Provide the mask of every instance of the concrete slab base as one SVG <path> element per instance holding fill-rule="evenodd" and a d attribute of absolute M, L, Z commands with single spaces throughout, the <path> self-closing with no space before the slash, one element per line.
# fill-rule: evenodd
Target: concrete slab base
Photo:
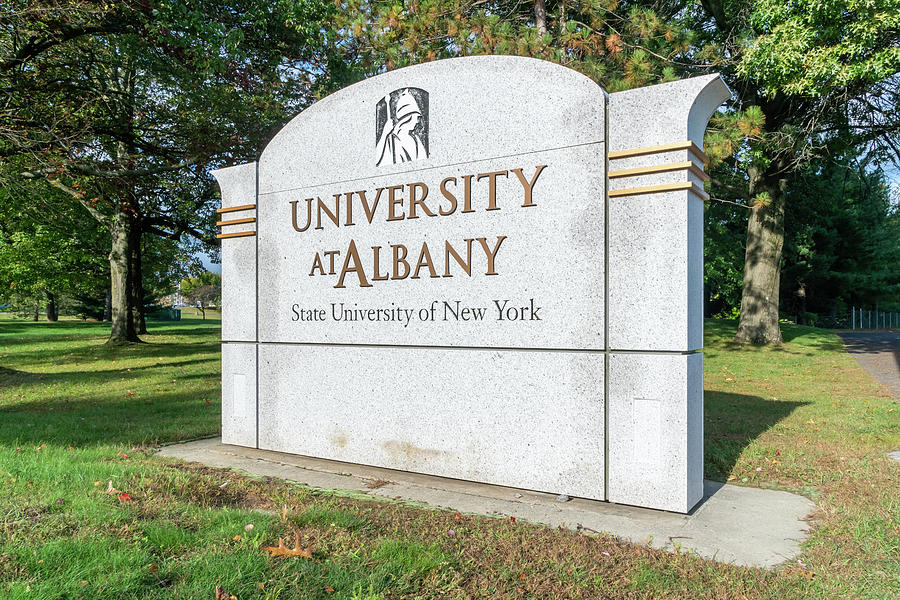
<path fill-rule="evenodd" d="M 352 491 L 376 497 L 415 502 L 466 513 L 514 517 L 520 520 L 611 534 L 621 539 L 662 549 L 691 551 L 702 557 L 743 566 L 772 567 L 797 557 L 809 533 L 807 518 L 816 507 L 809 499 L 790 493 L 706 482 L 704 499 L 690 515 L 685 515 L 577 498 L 561 503 L 555 495 L 392 470 L 222 444 L 218 438 L 165 446 L 158 455 L 218 467 L 237 469 L 254 475 L 276 477 L 322 489 Z M 366 486 L 374 480 L 390 482 L 374 490 Z"/>

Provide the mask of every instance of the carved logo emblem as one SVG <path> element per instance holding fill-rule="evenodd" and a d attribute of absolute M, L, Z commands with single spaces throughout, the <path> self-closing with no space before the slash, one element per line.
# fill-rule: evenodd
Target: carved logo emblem
<path fill-rule="evenodd" d="M 428 158 L 429 154 L 428 145 L 429 118 L 428 105 L 428 92 L 418 88 L 404 88 L 394 91 L 382 98 L 376 105 L 376 166 L 398 164 Z"/>

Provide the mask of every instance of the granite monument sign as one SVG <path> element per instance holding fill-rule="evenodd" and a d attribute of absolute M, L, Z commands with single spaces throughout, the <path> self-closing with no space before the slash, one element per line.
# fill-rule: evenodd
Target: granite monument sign
<path fill-rule="evenodd" d="M 700 77 L 608 95 L 591 79 L 561 66 L 529 58 L 494 56 L 443 60 L 389 72 L 351 86 L 314 104 L 285 126 L 266 147 L 257 162 L 215 171 L 222 193 L 223 347 L 223 442 L 238 445 L 681 512 L 688 512 L 703 496 L 702 288 L 704 171 L 703 134 L 708 120 L 729 92 L 718 76 Z"/>

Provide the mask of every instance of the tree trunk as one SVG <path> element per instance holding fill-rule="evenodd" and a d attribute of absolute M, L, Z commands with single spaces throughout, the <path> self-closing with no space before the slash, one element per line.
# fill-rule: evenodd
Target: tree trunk
<path fill-rule="evenodd" d="M 123 211 L 119 211 L 108 224 L 112 243 L 111 251 L 109 255 L 111 282 L 111 332 L 107 344 L 116 345 L 142 341 L 138 338 L 131 315 L 133 310 L 132 293 L 132 270 L 131 265 L 134 222 L 133 218 Z"/>
<path fill-rule="evenodd" d="M 50 291 L 46 291 L 47 301 L 46 311 L 47 315 L 47 321 L 54 322 L 58 321 L 58 312 L 54 294 Z"/>
<path fill-rule="evenodd" d="M 545 0 L 534 0 L 535 24 L 538 30 L 538 33 L 542 36 L 547 33 L 546 16 L 546 9 Z"/>
<path fill-rule="evenodd" d="M 786 180 L 779 176 L 761 173 L 752 167 L 748 172 L 750 176 L 750 191 L 755 200 L 749 217 L 746 247 L 743 285 L 739 324 L 736 337 L 736 341 L 778 346 L 783 342 L 779 324 L 780 265 L 784 240 L 785 196 Z M 779 172 L 778 167 L 773 167 L 774 172 Z"/>
<path fill-rule="evenodd" d="M 102 318 L 103 322 L 107 322 L 111 321 L 111 291 L 108 289 L 106 293 L 104 310 Z"/>
<path fill-rule="evenodd" d="M 133 232 L 131 262 L 132 276 L 131 284 L 132 296 L 132 316 L 136 333 L 139 335 L 147 334 L 144 306 L 144 300 L 145 292 L 142 281 L 142 264 L 141 241 L 142 231 L 140 227 L 135 227 Z"/>
<path fill-rule="evenodd" d="M 111 312 L 112 324 L 110 337 L 107 343 L 114 345 L 140 341 L 136 326 L 135 289 L 135 245 L 140 243 L 141 228 L 140 213 L 134 178 L 123 178 L 118 182 L 115 214 L 108 225 L 112 241 L 112 248 L 109 256 L 111 273 Z M 118 123 L 133 125 L 134 121 L 134 108 L 136 71 L 131 61 L 127 60 L 112 73 L 114 85 L 122 95 L 114 108 Z M 135 147 L 130 143 L 120 140 L 115 145 L 115 161 L 120 165 L 128 165 L 135 155 Z"/>
<path fill-rule="evenodd" d="M 38 302 L 35 302 L 34 308 L 33 321 L 38 323 L 39 319 L 40 305 Z"/>

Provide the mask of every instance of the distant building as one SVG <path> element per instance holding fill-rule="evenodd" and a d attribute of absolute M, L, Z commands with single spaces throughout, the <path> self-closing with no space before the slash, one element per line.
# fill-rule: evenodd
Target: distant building
<path fill-rule="evenodd" d="M 185 305 L 184 301 L 183 296 L 180 291 L 175 293 L 164 296 L 160 298 L 160 305 L 165 306 L 177 307 Z"/>

